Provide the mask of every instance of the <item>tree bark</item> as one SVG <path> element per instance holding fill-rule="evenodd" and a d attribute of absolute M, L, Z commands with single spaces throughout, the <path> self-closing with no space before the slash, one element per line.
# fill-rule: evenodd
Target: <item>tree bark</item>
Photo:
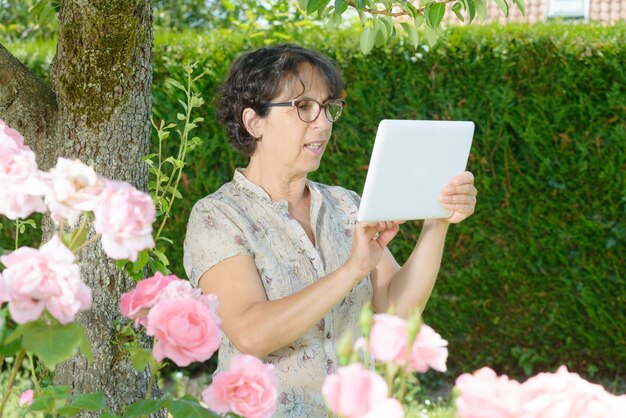
<path fill-rule="evenodd" d="M 23 135 L 26 143 L 33 149 L 39 158 L 47 153 L 48 138 L 53 138 L 55 134 L 56 110 L 56 97 L 50 87 L 38 79 L 21 63 L 9 53 L 4 46 L 0 44 L 0 116 L 4 121 Z"/>
<path fill-rule="evenodd" d="M 139 189 L 146 190 L 148 171 L 142 157 L 149 152 L 150 142 L 151 83 L 151 51 L 153 40 L 152 17 L 152 5 L 150 0 L 67 0 L 62 2 L 57 52 L 51 68 L 51 76 L 58 103 L 58 140 L 53 147 L 58 153 L 46 155 L 54 162 L 60 156 L 79 159 L 107 178 L 129 182 Z M 79 260 L 82 278 L 92 289 L 93 301 L 92 309 L 78 316 L 77 320 L 86 327 L 94 354 L 94 361 L 90 363 L 78 356 L 57 368 L 54 380 L 56 384 L 68 385 L 74 393 L 101 391 L 105 393 L 109 407 L 118 413 L 127 405 L 145 396 L 149 375 L 135 372 L 129 359 L 120 353 L 115 341 L 115 321 L 119 319 L 119 302 L 121 294 L 134 286 L 134 281 L 116 268 L 112 260 L 107 259 L 99 244 L 81 251 Z"/>

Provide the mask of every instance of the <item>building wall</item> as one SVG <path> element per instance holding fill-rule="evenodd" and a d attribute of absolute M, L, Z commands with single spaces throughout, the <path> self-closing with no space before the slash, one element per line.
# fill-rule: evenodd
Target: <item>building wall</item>
<path fill-rule="evenodd" d="M 547 4 L 547 0 L 526 0 L 526 18 L 524 18 L 518 8 L 509 0 L 508 2 L 510 6 L 508 19 L 505 17 L 502 11 L 493 0 L 488 0 L 487 9 L 487 18 L 485 23 L 497 22 L 503 24 L 509 22 L 524 22 L 533 23 L 546 21 Z M 626 22 L 626 0 L 590 0 L 589 20 L 609 24 L 614 24 L 621 20 Z M 450 13 L 446 15 L 445 22 L 448 24 L 462 24 L 454 14 Z M 477 17 L 473 23 L 478 22 Z"/>

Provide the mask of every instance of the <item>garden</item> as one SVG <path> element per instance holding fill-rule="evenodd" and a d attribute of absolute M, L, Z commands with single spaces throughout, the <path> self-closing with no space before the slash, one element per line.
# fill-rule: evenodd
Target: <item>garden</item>
<path fill-rule="evenodd" d="M 102 28 L 113 28 L 107 38 L 122 46 L 107 57 L 84 56 L 87 45 L 70 20 L 64 27 L 59 3 L 31 2 L 35 12 L 15 13 L 12 30 L 2 22 L 2 46 L 24 66 L 0 59 L 0 138 L 1 190 L 0 355 L 3 416 L 142 416 L 167 412 L 174 416 L 271 416 L 278 397 L 271 366 L 244 355 L 211 381 L 220 333 L 215 298 L 189 286 L 182 264 L 184 232 L 193 204 L 231 179 L 235 169 L 247 161 L 232 149 L 215 117 L 215 93 L 239 52 L 288 41 L 321 51 L 335 62 L 344 76 L 346 106 L 314 181 L 361 192 L 378 122 L 383 119 L 472 120 L 477 125 L 469 162 L 479 194 L 475 215 L 449 230 L 438 282 L 424 311 L 406 320 L 365 307 L 359 320 L 362 335 L 346 335 L 336 346 L 342 366 L 322 387 L 329 411 L 344 417 L 443 416 L 620 416 L 626 408 L 625 284 L 626 212 L 626 25 L 556 22 L 544 24 L 462 25 L 440 29 L 439 2 L 416 12 L 400 1 L 414 20 L 409 27 L 365 14 L 360 17 L 338 19 L 343 2 L 277 3 L 274 8 L 243 1 L 212 4 L 211 20 L 201 20 L 207 2 L 184 2 L 178 11 L 166 1 L 154 1 L 154 42 L 150 66 L 140 74 L 123 67 L 125 53 L 145 58 L 138 42 L 148 36 L 145 21 L 124 21 L 130 11 L 108 4 Z M 404 224 L 389 248 L 399 261 L 407 260 L 423 225 L 416 221 Z M 231 395 L 236 381 L 256 397 L 256 409 Z M 449 4 L 449 13 L 470 13 L 469 0 Z M 48 100 L 55 103 L 56 120 L 44 113 Z M 28 84 L 27 72 L 39 81 L 27 90 L 12 86 Z M 86 76 L 94 65 L 116 70 Z M 43 95 L 41 86 L 54 85 L 56 98 Z M 176 334 L 176 325 L 188 322 L 197 326 Z M 28 95 L 37 97 L 37 112 L 28 107 Z M 40 22 L 37 30 L 28 29 L 28 21 Z M 79 63 L 80 72 L 62 63 Z M 81 49 L 67 41 L 79 37 Z M 200 382 L 194 390 L 185 382 Z"/>

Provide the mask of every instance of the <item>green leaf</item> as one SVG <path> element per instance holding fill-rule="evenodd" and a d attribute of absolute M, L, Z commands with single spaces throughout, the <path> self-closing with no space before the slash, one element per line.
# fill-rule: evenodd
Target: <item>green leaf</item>
<path fill-rule="evenodd" d="M 18 338 L 10 338 L 15 331 L 7 328 L 9 327 L 4 327 L 0 332 L 0 356 L 7 357 L 11 356 L 18 352 L 21 347 L 21 340 Z M 7 307 L 4 308 L 0 314 L 3 317 L 0 321 L 6 323 Z"/>
<path fill-rule="evenodd" d="M 347 10 L 348 6 L 348 2 L 344 0 L 335 0 L 334 4 L 335 8 L 337 14 L 341 15 L 342 14 Z"/>
<path fill-rule="evenodd" d="M 59 363 L 67 360 L 74 356 L 79 350 L 88 360 L 92 360 L 92 356 L 90 346 L 84 328 L 79 324 L 74 322 L 64 326 L 58 323 L 48 324 L 40 320 L 25 324 L 19 328 L 22 339 L 22 344 L 24 348 L 32 352 L 40 358 L 49 368 L 53 368 Z"/>
<path fill-rule="evenodd" d="M 130 261 L 125 259 L 124 259 L 122 260 L 116 260 L 116 267 L 121 270 L 122 269 L 123 269 L 125 265 Z"/>
<path fill-rule="evenodd" d="M 476 12 L 478 16 L 479 21 L 483 23 L 487 16 L 487 13 L 486 0 L 474 0 L 475 4 Z"/>
<path fill-rule="evenodd" d="M 378 18 L 374 18 L 373 21 L 374 25 L 375 37 L 375 46 L 379 47 L 383 45 L 386 41 L 387 37 L 387 29 L 384 23 Z"/>
<path fill-rule="evenodd" d="M 166 237 L 162 236 L 160 237 L 159 237 L 157 241 L 162 240 L 170 244 L 171 244 L 175 243 L 170 239 Z"/>
<path fill-rule="evenodd" d="M 152 354 L 151 350 L 140 347 L 134 347 L 129 349 L 129 352 L 134 369 L 139 372 L 143 372 L 152 359 Z"/>
<path fill-rule="evenodd" d="M 363 54 L 368 54 L 372 49 L 374 45 L 375 37 L 375 33 L 372 27 L 368 26 L 363 29 L 360 40 L 360 47 Z"/>
<path fill-rule="evenodd" d="M 187 103 L 186 103 L 180 99 L 178 99 L 178 101 L 186 112 L 188 110 L 188 106 Z"/>
<path fill-rule="evenodd" d="M 167 77 L 166 82 L 179 89 L 183 91 L 186 91 L 185 87 L 179 82 L 176 80 L 169 78 L 168 79 Z"/>
<path fill-rule="evenodd" d="M 464 22 L 464 18 L 462 14 L 461 15 L 462 4 L 460 3 L 455 3 L 452 8 L 452 10 L 460 21 L 463 22 Z"/>
<path fill-rule="evenodd" d="M 474 0 L 466 0 L 467 2 L 468 9 L 469 15 L 469 22 L 471 23 L 475 17 L 476 13 L 476 10 Z"/>
<path fill-rule="evenodd" d="M 147 250 L 145 250 L 138 253 L 138 257 L 136 261 L 133 264 L 132 269 L 133 267 L 133 272 L 137 273 L 141 271 L 145 266 L 147 263 L 149 259 L 149 255 Z"/>
<path fill-rule="evenodd" d="M 419 44 L 419 40 L 417 31 L 415 27 L 411 24 L 407 22 L 402 22 L 401 25 L 407 35 L 408 36 L 412 46 L 416 49 Z"/>
<path fill-rule="evenodd" d="M 523 0 L 513 0 L 513 2 L 518 8 L 524 17 L 525 17 L 525 1 Z"/>
<path fill-rule="evenodd" d="M 186 120 L 186 116 L 181 113 L 177 113 L 177 119 L 182 121 Z"/>
<path fill-rule="evenodd" d="M 169 261 L 167 257 L 164 253 L 162 249 L 153 249 L 151 252 L 151 254 L 158 258 L 162 264 L 166 266 L 169 265 Z"/>
<path fill-rule="evenodd" d="M 508 17 L 509 11 L 509 7 L 507 2 L 505 1 L 507 0 L 495 0 L 495 1 L 501 9 L 506 17 Z"/>
<path fill-rule="evenodd" d="M 444 16 L 445 10 L 445 5 L 442 3 L 434 3 L 428 8 L 427 15 L 427 21 L 430 27 L 434 29 L 438 28 L 438 27 Z"/>
<path fill-rule="evenodd" d="M 309 1 L 307 5 L 307 14 L 311 14 L 326 7 L 326 5 L 331 1 L 329 0 L 309 0 Z"/>
<path fill-rule="evenodd" d="M 436 30 L 431 28 L 427 26 L 426 25 L 425 30 L 427 41 L 430 47 L 434 46 L 437 42 L 439 35 Z"/>
<path fill-rule="evenodd" d="M 71 404 L 57 410 L 57 414 L 64 416 L 74 416 L 78 414 L 82 411 L 97 411 L 107 409 L 104 394 L 100 392 L 92 393 L 82 394 L 76 397 L 74 401 Z"/>
<path fill-rule="evenodd" d="M 124 414 L 124 418 L 138 418 L 150 414 L 154 413 L 167 406 L 170 400 L 162 399 L 145 399 L 137 402 L 129 406 L 126 410 Z"/>
<path fill-rule="evenodd" d="M 174 418 L 205 418 L 220 417 L 218 415 L 201 406 L 197 400 L 189 397 L 186 397 L 181 399 L 171 401 L 169 409 L 170 412 Z"/>

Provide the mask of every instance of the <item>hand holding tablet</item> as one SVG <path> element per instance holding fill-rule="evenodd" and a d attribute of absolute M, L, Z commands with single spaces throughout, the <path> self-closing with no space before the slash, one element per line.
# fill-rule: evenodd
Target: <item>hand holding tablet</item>
<path fill-rule="evenodd" d="M 450 218 L 450 223 L 458 222 L 468 215 L 456 214 L 458 210 L 473 209 L 475 190 L 471 173 L 464 173 L 468 158 L 474 131 L 474 123 L 467 121 L 426 121 L 404 120 L 383 120 L 379 125 L 365 184 L 357 220 L 361 222 L 407 220 L 437 218 L 449 218 L 454 214 L 459 219 Z M 449 184 L 453 177 L 458 184 Z"/>

